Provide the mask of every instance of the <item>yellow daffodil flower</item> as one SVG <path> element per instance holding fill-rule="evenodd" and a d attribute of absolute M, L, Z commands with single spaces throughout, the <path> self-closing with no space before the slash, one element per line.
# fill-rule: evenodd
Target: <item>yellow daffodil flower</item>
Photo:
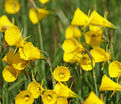
<path fill-rule="evenodd" d="M 4 56 L 5 57 L 1 60 L 12 66 L 16 69 L 18 70 L 22 70 L 26 68 L 29 63 L 29 62 L 26 61 L 20 58 L 20 53 L 13 54 L 15 53 L 11 50 Z"/>
<path fill-rule="evenodd" d="M 15 14 L 20 11 L 20 5 L 19 0 L 6 0 L 5 3 L 5 11 L 9 14 Z"/>
<path fill-rule="evenodd" d="M 41 50 L 40 50 L 36 47 L 30 42 L 28 42 L 24 44 L 22 48 L 19 48 L 20 57 L 23 59 L 28 61 L 31 60 L 43 59 L 44 58 L 42 54 Z"/>
<path fill-rule="evenodd" d="M 6 65 L 3 70 L 2 74 L 5 81 L 10 82 L 11 82 L 15 81 L 20 73 L 20 71 L 15 69 L 13 66 Z"/>
<path fill-rule="evenodd" d="M 67 27 L 65 31 L 65 35 L 66 39 L 75 38 L 80 38 L 81 36 L 81 30 L 80 32 L 79 28 L 75 27 L 71 25 Z"/>
<path fill-rule="evenodd" d="M 91 91 L 88 97 L 84 102 L 83 104 L 104 104 L 104 102 L 99 99 L 95 94 L 95 93 Z"/>
<path fill-rule="evenodd" d="M 25 90 L 26 91 L 20 91 L 20 93 L 16 96 L 15 100 L 15 104 L 33 104 L 34 100 L 34 99 L 32 95 L 29 91 Z"/>
<path fill-rule="evenodd" d="M 58 99 L 57 97 L 57 102 L 54 104 L 68 104 L 68 102 L 67 98 L 63 97 L 59 97 Z"/>
<path fill-rule="evenodd" d="M 74 14 L 74 16 L 71 23 L 73 25 L 80 26 L 87 25 L 89 22 L 89 17 L 85 14 L 78 8 L 77 8 Z"/>
<path fill-rule="evenodd" d="M 5 32 L 5 30 L 9 27 L 14 25 L 8 18 L 6 15 L 2 15 L 0 18 L 0 32 Z"/>
<path fill-rule="evenodd" d="M 39 0 L 40 3 L 45 4 L 50 1 L 48 0 Z"/>
<path fill-rule="evenodd" d="M 31 8 L 29 12 L 29 17 L 31 21 L 33 24 L 37 24 L 39 21 L 40 20 L 47 16 L 49 13 L 49 11 L 45 9 L 39 8 L 38 8 L 36 12 L 35 8 Z"/>
<path fill-rule="evenodd" d="M 104 75 L 102 79 L 101 85 L 99 89 L 101 91 L 121 91 L 121 85 L 120 85 L 116 83 L 105 75 Z"/>
<path fill-rule="evenodd" d="M 34 81 L 30 83 L 29 84 L 27 88 L 28 91 L 30 91 L 33 97 L 34 98 L 38 98 L 44 90 L 44 87 L 43 89 L 42 84 L 41 86 L 38 82 Z"/>
<path fill-rule="evenodd" d="M 119 77 L 121 76 L 121 63 L 118 61 L 116 60 L 114 61 L 109 64 L 109 73 L 110 77 L 116 77 L 114 78 Z"/>
<path fill-rule="evenodd" d="M 55 86 L 54 91 L 56 92 L 57 96 L 69 98 L 74 97 L 75 97 L 79 96 L 66 86 L 60 82 L 58 82 Z"/>
<path fill-rule="evenodd" d="M 70 78 L 70 72 L 68 68 L 63 66 L 56 66 L 58 67 L 54 69 L 53 74 L 54 78 L 58 81 L 60 81 L 64 82 L 69 80 Z"/>
<path fill-rule="evenodd" d="M 44 104 L 55 104 L 57 100 L 57 96 L 55 92 L 56 91 L 50 90 L 48 90 L 45 92 L 44 93 L 42 96 L 42 100 Z"/>
<path fill-rule="evenodd" d="M 111 28 L 115 28 L 115 26 L 105 18 L 103 17 L 94 10 L 93 11 L 91 14 L 90 19 L 91 19 L 90 24 L 93 25 L 97 25 Z"/>
<path fill-rule="evenodd" d="M 6 41 L 8 45 L 13 46 L 22 47 L 24 42 L 24 41 L 21 35 L 20 29 L 16 26 L 12 26 L 8 28 L 7 29 L 5 32 L 5 41 Z"/>
<path fill-rule="evenodd" d="M 99 48 L 98 47 L 93 49 L 90 51 L 90 53 L 94 59 L 96 63 L 97 62 L 104 62 L 102 61 L 106 62 L 110 60 L 111 58 L 110 54 L 104 50 L 105 49 Z"/>

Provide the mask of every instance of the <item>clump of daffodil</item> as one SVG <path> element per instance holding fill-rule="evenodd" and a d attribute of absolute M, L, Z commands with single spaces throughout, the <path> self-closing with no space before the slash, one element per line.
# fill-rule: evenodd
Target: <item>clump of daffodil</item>
<path fill-rule="evenodd" d="M 25 60 L 27 61 L 32 60 L 43 59 L 44 57 L 42 54 L 41 50 L 40 50 L 36 47 L 30 42 L 26 42 L 23 46 L 24 47 L 19 48 L 20 57 Z"/>
<path fill-rule="evenodd" d="M 116 78 L 121 76 L 121 63 L 119 61 L 115 60 L 109 64 L 109 73 L 110 77 Z"/>
<path fill-rule="evenodd" d="M 97 26 L 90 26 L 90 31 L 86 32 L 84 36 L 85 36 L 85 40 L 87 44 L 88 44 L 92 47 L 99 47 L 101 43 L 101 39 L 103 34 L 103 31 L 101 27 Z"/>
<path fill-rule="evenodd" d="M 5 30 L 9 27 L 14 25 L 15 24 L 11 22 L 6 15 L 2 15 L 0 18 L 0 32 L 5 32 Z"/>
<path fill-rule="evenodd" d="M 20 5 L 19 0 L 5 0 L 5 11 L 9 14 L 15 14 L 20 11 Z"/>
<path fill-rule="evenodd" d="M 15 104 L 33 104 L 34 100 L 33 96 L 32 96 L 31 92 L 30 92 L 26 90 L 24 91 L 20 91 L 20 93 L 16 96 L 15 100 Z"/>
<path fill-rule="evenodd" d="M 5 57 L 1 60 L 3 61 L 7 63 L 7 64 L 12 66 L 16 69 L 18 70 L 22 70 L 26 68 L 29 63 L 29 62 L 26 61 L 20 58 L 20 53 L 13 54 L 15 53 L 11 50 L 4 56 Z"/>
<path fill-rule="evenodd" d="M 121 91 L 121 85 L 116 83 L 105 75 L 104 75 L 102 79 L 102 80 L 99 90 L 102 91 Z"/>
<path fill-rule="evenodd" d="M 95 93 L 91 91 L 88 97 L 84 102 L 83 104 L 104 104 L 104 102 L 99 99 L 95 94 Z"/>
<path fill-rule="evenodd" d="M 28 91 L 30 91 L 33 97 L 34 98 L 38 98 L 44 90 L 43 86 L 42 88 L 42 83 L 41 85 L 37 82 L 36 81 L 32 81 L 31 84 L 30 82 L 27 88 Z"/>
<path fill-rule="evenodd" d="M 59 82 L 55 85 L 54 90 L 56 92 L 57 96 L 69 98 L 76 97 L 77 97 L 79 96 L 66 86 L 60 82 Z"/>
<path fill-rule="evenodd" d="M 34 8 L 30 8 L 29 13 L 29 17 L 31 21 L 33 24 L 37 24 L 39 21 L 40 20 L 47 16 L 49 13 L 49 11 L 45 9 L 39 8 L 37 8 L 37 10 Z"/>
<path fill-rule="evenodd" d="M 57 95 L 55 91 L 51 90 L 46 90 L 42 96 L 42 100 L 44 104 L 55 104 L 57 100 Z"/>
<path fill-rule="evenodd" d="M 108 62 L 111 58 L 111 57 L 110 53 L 106 52 L 103 48 L 95 47 L 97 48 L 93 48 L 90 52 L 90 53 L 94 59 L 95 62 Z"/>
<path fill-rule="evenodd" d="M 5 32 L 5 40 L 9 46 L 13 46 L 22 47 L 24 43 L 24 41 L 21 35 L 20 29 L 16 26 L 12 26 L 8 28 L 7 29 Z"/>
<path fill-rule="evenodd" d="M 19 75 L 21 71 L 20 71 L 16 69 L 12 66 L 6 65 L 3 70 L 2 74 L 5 81 L 10 82 L 12 82 L 16 80 Z"/>
<path fill-rule="evenodd" d="M 80 29 L 72 25 L 70 25 L 66 28 L 65 33 L 65 35 L 66 39 L 75 38 L 80 38 L 81 36 L 81 31 L 79 30 Z"/>
<path fill-rule="evenodd" d="M 45 4 L 50 1 L 48 0 L 39 0 L 40 3 Z"/>
<path fill-rule="evenodd" d="M 71 76 L 70 77 L 70 72 L 68 68 L 63 66 L 56 66 L 58 67 L 54 69 L 53 74 L 54 78 L 58 81 L 60 81 L 64 82 L 69 80 Z"/>

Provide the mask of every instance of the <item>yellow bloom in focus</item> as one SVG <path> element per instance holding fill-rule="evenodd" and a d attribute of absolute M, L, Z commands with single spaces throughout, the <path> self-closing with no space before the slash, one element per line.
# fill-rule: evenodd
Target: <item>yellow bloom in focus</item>
<path fill-rule="evenodd" d="M 0 18 L 0 32 L 4 32 L 7 28 L 14 25 L 8 18 L 6 15 L 2 15 Z"/>
<path fill-rule="evenodd" d="M 99 99 L 95 94 L 95 93 L 91 91 L 88 97 L 84 102 L 83 104 L 104 104 L 104 102 Z"/>
<path fill-rule="evenodd" d="M 101 48 L 95 48 L 91 50 L 90 53 L 94 59 L 96 63 L 97 62 L 104 62 L 102 61 L 106 62 L 110 60 L 111 58 L 110 54 L 103 49 Z"/>
<path fill-rule="evenodd" d="M 20 11 L 20 5 L 19 0 L 6 0 L 5 3 L 5 11 L 9 14 L 15 14 Z"/>
<path fill-rule="evenodd" d="M 121 91 L 121 85 L 120 85 L 116 83 L 105 75 L 104 75 L 102 79 L 101 85 L 99 89 L 101 91 Z"/>
<path fill-rule="evenodd" d="M 121 63 L 118 61 L 116 60 L 112 62 L 109 64 L 109 73 L 110 77 L 120 77 L 121 75 Z"/>
<path fill-rule="evenodd" d="M 48 0 L 39 0 L 40 3 L 45 4 L 50 1 Z"/>
<path fill-rule="evenodd" d="M 67 27 L 65 31 L 65 35 L 66 39 L 75 38 L 80 38 L 81 36 L 81 30 L 80 32 L 79 28 L 75 27 L 71 25 Z"/>
<path fill-rule="evenodd" d="M 96 33 L 98 32 L 89 31 L 87 32 L 86 32 L 84 36 L 85 36 L 85 40 L 87 44 L 88 44 L 92 47 L 99 47 L 101 43 L 102 34 Z"/>
<path fill-rule="evenodd" d="M 97 25 L 111 28 L 115 28 L 115 26 L 105 18 L 103 17 L 94 10 L 91 14 L 90 19 L 91 19 L 90 24 L 93 25 Z"/>
<path fill-rule="evenodd" d="M 14 54 L 14 53 L 11 49 L 4 57 L 2 60 L 3 61 L 10 65 L 12 65 L 15 69 L 20 70 L 22 70 L 26 68 L 29 62 L 26 61 L 20 58 L 20 54 L 18 53 Z"/>
<path fill-rule="evenodd" d="M 38 98 L 40 95 L 44 90 L 44 87 L 43 89 L 42 84 L 41 86 L 38 82 L 34 81 L 30 83 L 29 84 L 27 88 L 28 91 L 30 91 L 33 97 L 34 98 Z"/>
<path fill-rule="evenodd" d="M 16 96 L 15 100 L 15 104 L 33 104 L 34 100 L 34 99 L 32 95 L 29 91 L 25 90 L 26 91 L 20 91 L 20 93 Z"/>
<path fill-rule="evenodd" d="M 66 86 L 60 82 L 58 82 L 55 86 L 54 91 L 56 92 L 57 96 L 69 98 L 74 97 L 75 97 L 79 96 Z"/>
<path fill-rule="evenodd" d="M 54 104 L 68 104 L 68 102 L 67 98 L 63 97 L 59 97 L 58 99 L 57 97 L 57 102 Z"/>
<path fill-rule="evenodd" d="M 47 16 L 49 13 L 49 11 L 45 9 L 39 8 L 38 8 L 36 12 L 35 8 L 31 8 L 29 11 L 29 17 L 30 19 L 33 24 L 37 24 L 39 21 L 40 20 Z"/>
<path fill-rule="evenodd" d="M 78 8 L 77 8 L 74 14 L 74 16 L 71 23 L 73 25 L 79 26 L 86 25 L 89 23 L 89 17 L 85 14 Z"/>
<path fill-rule="evenodd" d="M 91 60 L 88 54 L 86 53 L 82 54 L 84 53 L 81 54 L 77 54 L 76 58 L 77 56 L 76 60 L 77 58 L 77 61 L 81 66 L 83 70 L 88 71 L 93 69 L 92 66 L 94 67 L 95 67 L 95 62 L 93 58 L 91 63 Z M 92 65 L 92 64 L 93 64 L 94 65 Z"/>
<path fill-rule="evenodd" d="M 24 41 L 21 35 L 20 30 L 17 26 L 12 26 L 8 28 L 7 29 L 5 32 L 5 41 L 6 41 L 8 45 L 12 46 L 16 46 L 19 47 L 23 46 L 23 43 Z"/>
<path fill-rule="evenodd" d="M 44 93 L 42 96 L 42 100 L 44 104 L 55 104 L 57 100 L 57 96 L 55 92 L 56 91 L 50 90 L 48 90 L 45 92 Z"/>
<path fill-rule="evenodd" d="M 54 78 L 58 81 L 60 81 L 64 82 L 69 80 L 70 78 L 70 72 L 68 68 L 63 66 L 56 66 L 58 67 L 54 69 L 53 74 Z"/>
<path fill-rule="evenodd" d="M 65 53 L 68 53 L 79 52 L 83 50 L 83 46 L 80 44 L 79 44 L 77 40 L 73 38 L 65 40 L 62 46 Z"/>
<path fill-rule="evenodd" d="M 42 54 L 41 49 L 40 51 L 37 47 L 33 46 L 34 45 L 30 42 L 28 42 L 24 44 L 22 48 L 19 48 L 20 57 L 25 60 L 32 60 L 43 59 L 44 58 Z"/>
<path fill-rule="evenodd" d="M 8 82 L 12 82 L 16 80 L 20 72 L 20 71 L 15 69 L 13 66 L 7 66 L 9 65 L 5 66 L 2 73 L 4 80 Z"/>

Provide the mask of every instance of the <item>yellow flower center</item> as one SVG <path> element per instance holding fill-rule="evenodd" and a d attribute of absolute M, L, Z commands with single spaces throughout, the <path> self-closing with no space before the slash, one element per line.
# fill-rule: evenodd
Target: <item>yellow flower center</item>
<path fill-rule="evenodd" d="M 30 100 L 30 96 L 29 95 L 25 95 L 24 99 L 26 103 L 27 102 Z"/>
<path fill-rule="evenodd" d="M 65 73 L 60 73 L 59 76 L 60 78 L 64 78 L 65 77 Z"/>
<path fill-rule="evenodd" d="M 47 100 L 52 100 L 52 96 L 51 95 L 47 95 Z"/>

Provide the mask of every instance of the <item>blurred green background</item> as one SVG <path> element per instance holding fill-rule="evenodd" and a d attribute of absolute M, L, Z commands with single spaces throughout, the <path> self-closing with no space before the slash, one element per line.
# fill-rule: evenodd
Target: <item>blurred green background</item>
<path fill-rule="evenodd" d="M 32 6 L 31 2 L 28 1 L 30 0 L 20 0 L 21 5 L 21 9 L 20 12 L 14 15 L 10 15 L 5 12 L 4 8 L 4 4 L 5 0 L 0 0 L 0 17 L 4 14 L 8 16 L 10 20 L 15 19 L 15 24 L 22 30 L 23 28 L 23 33 L 22 35 L 25 39 L 25 37 L 30 35 L 31 37 L 26 41 L 30 41 L 35 45 L 39 46 L 40 50 L 42 48 L 41 45 L 42 45 L 40 41 L 42 39 L 43 43 L 43 49 L 42 49 L 44 53 L 48 58 L 51 62 L 53 70 L 57 65 L 63 65 L 68 66 L 71 71 L 72 76 L 73 76 L 68 83 L 70 85 L 73 81 L 73 85 L 72 90 L 85 99 L 88 95 L 91 90 L 95 91 L 94 86 L 92 71 L 90 72 L 80 71 L 78 67 L 76 68 L 74 63 L 73 65 L 67 64 L 63 62 L 63 55 L 62 44 L 65 39 L 64 34 L 66 27 L 70 24 L 73 17 L 74 12 L 76 8 L 80 8 L 84 13 L 88 14 L 88 11 L 91 10 L 96 9 L 97 12 L 103 16 L 105 11 L 108 11 L 108 20 L 115 25 L 116 25 L 117 29 L 105 29 L 104 33 L 107 38 L 109 41 L 109 48 L 113 57 L 113 59 L 121 60 L 121 6 L 121 0 L 55 0 L 51 1 L 45 5 L 39 4 L 38 0 L 34 0 L 37 6 L 41 8 L 46 8 L 51 12 L 47 17 L 40 21 L 40 23 L 35 25 L 31 23 L 28 16 L 29 10 Z M 9 47 L 5 48 L 3 44 L 4 37 L 4 33 L 0 33 L 0 103 L 2 100 L 2 104 L 14 104 L 14 99 L 17 94 L 20 90 L 25 90 L 30 80 L 28 79 L 23 75 L 20 76 L 15 82 L 11 83 L 7 83 L 7 82 L 3 80 L 2 73 L 5 64 L 1 60 L 5 54 L 8 50 Z M 33 69 L 36 80 L 40 82 L 44 79 L 44 86 L 48 87 L 48 88 L 52 89 L 52 80 L 49 65 L 44 61 L 39 61 L 41 60 L 34 62 L 34 67 L 29 67 Z M 105 95 L 104 100 L 106 104 L 121 104 L 120 102 L 121 98 L 121 94 L 120 92 L 116 92 L 112 98 L 110 96 L 111 92 L 104 92 L 103 94 Z M 96 70 L 97 80 L 97 84 L 98 88 L 99 88 L 101 81 L 101 80 L 103 73 L 107 73 L 108 71 L 108 64 L 106 64 L 103 72 L 100 70 Z M 80 100 L 76 99 L 68 99 L 71 100 L 71 104 L 80 104 Z M 97 63 L 95 69 L 101 69 L 101 63 Z M 106 42 L 102 43 L 102 47 L 106 48 Z M 37 104 L 36 102 L 41 102 L 41 98 L 40 98 L 34 102 Z M 44 66 L 41 65 L 43 64 Z M 42 38 L 41 37 L 42 34 Z"/>

